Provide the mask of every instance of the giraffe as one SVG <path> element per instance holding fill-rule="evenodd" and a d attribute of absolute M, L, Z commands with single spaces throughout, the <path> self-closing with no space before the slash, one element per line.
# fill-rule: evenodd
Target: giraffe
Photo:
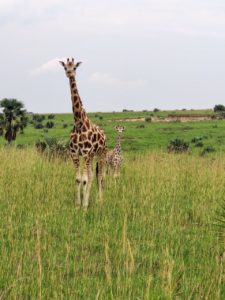
<path fill-rule="evenodd" d="M 75 203 L 77 208 L 82 205 L 85 210 L 88 208 L 90 191 L 93 179 L 92 166 L 93 157 L 97 155 L 97 161 L 98 169 L 97 178 L 99 194 L 99 200 L 102 201 L 102 192 L 103 170 L 106 160 L 106 155 L 107 151 L 106 144 L 106 138 L 103 131 L 96 125 L 90 121 L 83 107 L 83 105 L 79 95 L 75 78 L 76 70 L 81 63 L 81 62 L 75 63 L 73 57 L 71 61 L 68 57 L 66 63 L 60 60 L 60 63 L 64 68 L 66 75 L 69 79 L 71 94 L 72 106 L 74 118 L 74 127 L 70 137 L 70 141 L 69 145 L 70 155 L 73 161 L 75 167 L 76 173 L 77 195 Z M 83 171 L 82 175 L 80 164 L 80 157 L 82 157 L 84 162 Z M 83 187 L 83 196 L 81 200 L 81 184 Z"/>
<path fill-rule="evenodd" d="M 106 162 L 108 168 L 109 166 L 113 169 L 114 175 L 115 178 L 119 176 L 119 170 L 121 166 L 123 159 L 121 148 L 121 135 L 125 128 L 122 126 L 116 126 L 115 128 L 117 132 L 116 143 L 116 144 L 115 148 L 107 153 Z"/>

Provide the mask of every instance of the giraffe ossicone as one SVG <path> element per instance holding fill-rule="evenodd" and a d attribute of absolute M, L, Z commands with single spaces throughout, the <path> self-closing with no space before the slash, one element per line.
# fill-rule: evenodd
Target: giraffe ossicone
<path fill-rule="evenodd" d="M 76 177 L 77 191 L 76 206 L 80 207 L 82 204 L 85 210 L 89 204 L 89 197 L 93 178 L 92 165 L 93 157 L 97 156 L 98 169 L 97 178 L 99 193 L 99 200 L 102 200 L 102 185 L 104 169 L 106 161 L 106 155 L 107 151 L 106 144 L 106 138 L 104 132 L 88 118 L 79 95 L 75 78 L 76 70 L 82 62 L 75 63 L 73 57 L 70 61 L 69 57 L 66 62 L 60 61 L 60 63 L 64 68 L 66 75 L 69 79 L 74 120 L 74 127 L 70 137 L 70 142 L 69 147 L 70 151 L 70 155 L 74 163 L 76 171 Z M 81 156 L 84 160 L 83 175 L 80 166 L 80 158 Z M 81 199 L 81 188 L 83 188 L 83 199 Z"/>

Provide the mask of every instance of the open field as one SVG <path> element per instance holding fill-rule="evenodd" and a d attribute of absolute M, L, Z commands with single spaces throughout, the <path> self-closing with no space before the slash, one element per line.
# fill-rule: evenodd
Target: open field
<path fill-rule="evenodd" d="M 110 177 L 106 178 L 103 204 L 96 204 L 96 183 L 93 184 L 90 209 L 86 212 L 74 210 L 74 171 L 71 161 L 47 160 L 30 148 L 24 150 L 0 149 L 1 164 L 0 173 L 0 251 L 1 255 L 0 266 L 0 299 L 218 299 L 225 299 L 224 270 L 225 265 L 224 254 L 224 241 L 218 239 L 218 233 L 213 224 L 218 214 L 218 207 L 224 202 L 225 186 L 225 154 L 202 157 L 187 154 L 175 155 L 159 151 L 153 151 L 143 154 L 127 153 L 120 179 L 116 182 Z"/>
<path fill-rule="evenodd" d="M 150 112 L 128 112 L 106 113 L 92 113 L 88 115 L 92 120 L 94 122 L 104 129 L 107 137 L 107 143 L 109 148 L 113 148 L 115 141 L 115 133 L 114 126 L 120 124 L 124 125 L 126 129 L 122 138 L 122 149 L 129 152 L 156 149 L 166 150 L 170 140 L 177 138 L 183 139 L 189 142 L 195 138 L 200 138 L 202 142 L 202 147 L 196 147 L 196 145 L 191 142 L 191 150 L 195 153 L 200 153 L 205 146 L 212 145 L 218 151 L 225 151 L 225 120 L 217 120 L 181 122 L 158 122 L 134 121 L 127 122 L 131 119 L 140 119 L 152 117 L 165 117 L 169 115 L 188 115 L 192 116 L 197 115 L 208 115 L 213 116 L 215 115 L 212 110 L 204 110 L 200 111 L 196 110 L 190 111 L 161 111 L 156 113 Z M 15 144 L 23 144 L 34 145 L 37 140 L 45 137 L 46 136 L 52 136 L 67 141 L 73 126 L 73 114 L 56 114 L 53 121 L 55 125 L 53 129 L 35 129 L 32 123 L 24 130 L 24 134 L 19 134 L 16 140 Z M 0 144 L 4 144 L 5 142 L 3 138 L 0 138 Z M 42 123 L 46 125 L 47 119 Z M 67 128 L 64 128 L 64 124 L 66 124 Z"/>

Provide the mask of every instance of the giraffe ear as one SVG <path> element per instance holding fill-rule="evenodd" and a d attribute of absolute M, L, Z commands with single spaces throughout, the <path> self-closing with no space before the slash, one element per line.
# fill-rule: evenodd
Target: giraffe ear
<path fill-rule="evenodd" d="M 65 63 L 63 61 L 59 61 L 60 64 L 64 67 L 65 67 Z"/>
<path fill-rule="evenodd" d="M 83 62 L 77 62 L 75 66 L 75 68 L 76 68 Z"/>

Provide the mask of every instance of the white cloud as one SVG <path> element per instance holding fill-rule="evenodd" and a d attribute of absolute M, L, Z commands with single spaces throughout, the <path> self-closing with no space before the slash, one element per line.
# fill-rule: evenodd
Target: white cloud
<path fill-rule="evenodd" d="M 93 82 L 106 85 L 120 88 L 125 87 L 132 87 L 141 86 L 145 84 L 145 81 L 140 79 L 134 80 L 125 80 L 118 78 L 112 76 L 112 75 L 105 73 L 94 72 L 90 77 L 90 81 Z"/>
<path fill-rule="evenodd" d="M 27 22 L 35 23 L 40 29 L 46 31 L 50 30 L 61 33 L 67 32 L 80 35 L 93 33 L 100 34 L 137 35 L 135 36 L 158 34 L 163 32 L 168 34 L 168 32 L 180 34 L 197 35 L 225 36 L 225 3 L 220 0 L 152 0 L 117 0 L 113 1 L 105 0 L 97 0 L 93 1 L 87 0 L 47 0 L 43 1 L 31 0 L 0 0 L 0 16 L 1 11 L 10 13 L 11 22 L 27 27 Z"/>
<path fill-rule="evenodd" d="M 44 73 L 53 72 L 57 72 L 59 71 L 61 67 L 60 66 L 59 61 L 65 61 L 65 57 L 57 57 L 53 59 L 32 70 L 31 73 L 33 75 L 40 75 Z"/>

